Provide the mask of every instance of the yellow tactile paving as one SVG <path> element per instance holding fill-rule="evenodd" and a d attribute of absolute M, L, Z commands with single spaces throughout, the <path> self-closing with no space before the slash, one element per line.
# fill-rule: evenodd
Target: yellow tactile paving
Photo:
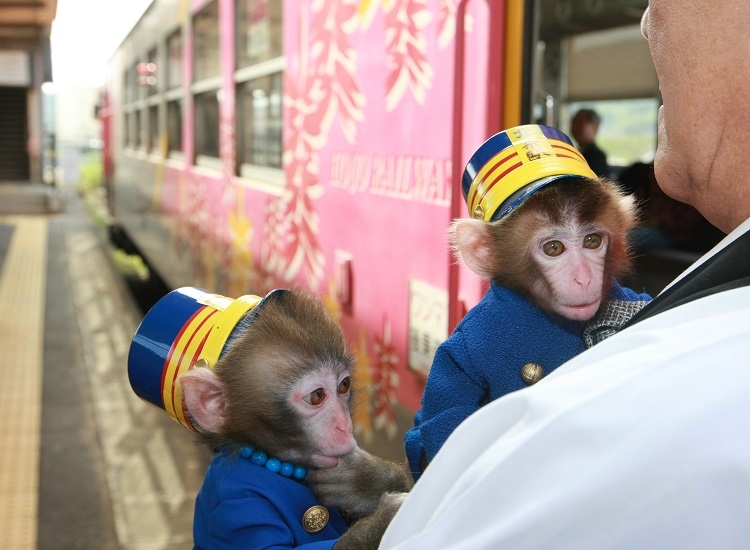
<path fill-rule="evenodd" d="M 36 548 L 41 399 L 43 332 L 46 277 L 47 245 L 47 220 L 41 217 L 0 217 L 0 223 L 15 225 L 14 231 L 0 275 L 0 484 L 0 548 L 23 550 Z"/>

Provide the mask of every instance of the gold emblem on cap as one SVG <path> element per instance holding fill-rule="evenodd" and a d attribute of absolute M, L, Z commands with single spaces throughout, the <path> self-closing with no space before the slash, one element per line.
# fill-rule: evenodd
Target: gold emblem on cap
<path fill-rule="evenodd" d="M 315 533 L 320 531 L 327 525 L 329 518 L 329 512 L 323 505 L 315 505 L 308 509 L 303 516 L 302 521 L 303 528 L 309 533 Z"/>
<path fill-rule="evenodd" d="M 206 358 L 201 358 L 196 361 L 196 362 L 194 366 L 196 368 L 206 368 L 210 367 L 208 360 L 204 359 Z"/>
<path fill-rule="evenodd" d="M 477 205 L 474 209 L 473 213 L 473 217 L 476 219 L 483 219 L 484 217 L 484 210 L 482 206 L 481 205 Z"/>
<path fill-rule="evenodd" d="M 540 380 L 545 376 L 545 372 L 543 367 L 537 363 L 531 362 L 526 364 L 522 367 L 520 372 L 522 378 L 526 384 L 530 385 L 534 384 Z"/>

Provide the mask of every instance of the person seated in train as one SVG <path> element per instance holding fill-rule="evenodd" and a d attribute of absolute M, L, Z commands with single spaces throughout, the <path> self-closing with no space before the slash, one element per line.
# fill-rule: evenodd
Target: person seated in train
<path fill-rule="evenodd" d="M 601 149 L 596 143 L 596 139 L 601 122 L 601 117 L 594 109 L 585 108 L 577 111 L 571 121 L 571 133 L 578 146 L 579 150 L 594 173 L 601 177 L 610 177 L 610 170 L 606 152 Z"/>

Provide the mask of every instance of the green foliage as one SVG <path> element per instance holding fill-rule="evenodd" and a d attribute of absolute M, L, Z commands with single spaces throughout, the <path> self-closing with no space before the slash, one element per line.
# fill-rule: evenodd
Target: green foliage
<path fill-rule="evenodd" d="M 80 165 L 79 170 L 79 175 L 78 192 L 84 195 L 101 187 L 104 182 L 103 173 L 102 156 L 100 151 L 89 151 Z"/>
<path fill-rule="evenodd" d="M 121 249 L 115 248 L 110 251 L 110 256 L 113 264 L 118 272 L 127 277 L 134 277 L 142 281 L 148 280 L 149 276 L 149 270 L 140 256 L 133 254 L 129 254 Z"/>

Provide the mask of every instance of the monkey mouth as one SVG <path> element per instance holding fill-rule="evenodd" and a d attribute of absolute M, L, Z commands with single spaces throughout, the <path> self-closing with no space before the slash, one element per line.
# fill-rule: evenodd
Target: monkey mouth
<path fill-rule="evenodd" d="M 319 449 L 311 454 L 311 461 L 314 467 L 323 469 L 337 466 L 341 457 L 350 453 L 356 448 L 356 443 L 352 436 L 348 441 L 342 443 L 337 445 L 333 445 L 325 450 Z"/>
<path fill-rule="evenodd" d="M 311 461 L 315 467 L 320 469 L 331 468 L 337 466 L 339 462 L 339 455 L 331 455 L 313 454 L 311 457 Z"/>
<path fill-rule="evenodd" d="M 590 319 L 596 314 L 600 304 L 600 298 L 588 303 L 569 305 L 562 306 L 563 310 L 563 315 L 569 319 L 583 321 Z"/>

